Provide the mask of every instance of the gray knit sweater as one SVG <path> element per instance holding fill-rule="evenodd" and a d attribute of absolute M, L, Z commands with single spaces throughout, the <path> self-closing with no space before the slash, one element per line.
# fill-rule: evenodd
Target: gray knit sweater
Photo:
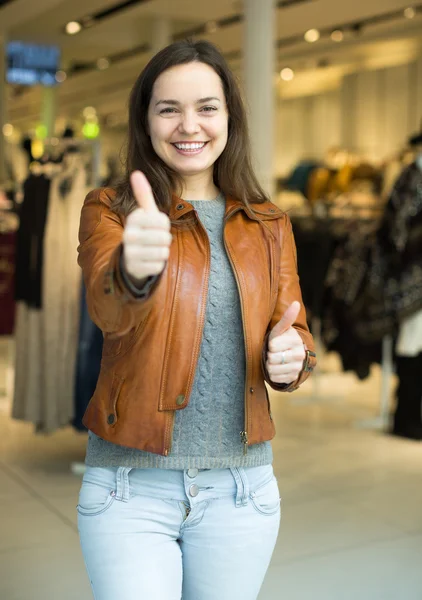
<path fill-rule="evenodd" d="M 90 431 L 86 461 L 88 465 L 105 467 L 116 466 L 127 466 L 137 468 L 187 469 L 192 468 L 206 469 L 264 465 L 272 463 L 272 451 L 270 442 L 251 446 L 244 456 L 240 433 L 244 428 L 244 397 L 246 362 L 240 300 L 236 282 L 224 245 L 223 236 L 223 221 L 225 210 L 225 199 L 221 194 L 215 201 L 190 201 L 208 233 L 211 251 L 211 265 L 205 323 L 199 358 L 189 405 L 185 408 L 176 412 L 171 453 L 167 457 L 120 446 L 103 440 Z"/>

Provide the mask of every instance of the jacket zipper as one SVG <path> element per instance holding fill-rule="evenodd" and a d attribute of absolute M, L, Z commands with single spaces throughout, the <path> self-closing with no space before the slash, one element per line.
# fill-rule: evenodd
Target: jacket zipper
<path fill-rule="evenodd" d="M 164 456 L 168 456 L 171 451 L 175 417 L 175 411 L 171 411 L 171 413 L 168 418 L 170 421 L 170 425 L 167 431 L 165 436 L 164 447 Z M 207 233 L 205 229 L 202 225 L 195 210 L 195 214 L 197 218 L 199 227 L 204 234 L 208 244 L 207 268 L 206 272 L 205 285 L 206 289 L 205 300 L 205 306 L 206 302 L 208 293 L 208 288 L 210 268 L 210 244 L 209 239 Z M 203 332 L 205 316 L 205 310 L 204 313 L 204 318 L 201 325 L 202 331 Z M 201 337 L 202 340 L 202 334 Z"/>
<path fill-rule="evenodd" d="M 242 324 L 243 328 L 246 357 L 247 355 L 246 332 L 244 322 L 244 308 L 241 288 L 237 272 L 226 242 L 225 231 L 223 234 L 224 243 L 227 255 L 229 258 L 236 280 L 240 298 L 242 317 Z M 244 398 L 245 423 L 244 430 L 240 432 L 240 438 L 243 445 L 243 451 L 244 455 L 247 455 L 248 447 L 248 406 L 246 388 L 247 390 L 248 372 L 246 372 L 246 376 Z M 230 217 L 242 208 L 239 207 L 227 215 L 224 220 L 224 226 Z"/>

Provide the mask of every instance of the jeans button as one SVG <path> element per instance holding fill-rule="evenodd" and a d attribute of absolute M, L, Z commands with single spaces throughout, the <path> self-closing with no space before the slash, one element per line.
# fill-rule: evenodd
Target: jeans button
<path fill-rule="evenodd" d="M 199 488 L 196 484 L 192 484 L 189 489 L 189 493 L 191 497 L 196 497 L 199 493 Z"/>
<path fill-rule="evenodd" d="M 198 469 L 194 468 L 190 469 L 188 469 L 187 473 L 188 477 L 192 479 L 196 477 L 198 475 L 199 471 Z"/>

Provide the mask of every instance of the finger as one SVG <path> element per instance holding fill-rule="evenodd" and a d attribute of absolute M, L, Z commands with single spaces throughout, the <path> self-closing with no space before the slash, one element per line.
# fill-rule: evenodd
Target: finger
<path fill-rule="evenodd" d="M 147 229 L 140 229 L 136 227 L 128 227 L 124 234 L 125 242 L 130 243 L 138 244 L 143 246 L 166 247 L 170 246 L 172 241 L 172 235 L 168 232 L 161 230 L 156 231 Z"/>
<path fill-rule="evenodd" d="M 277 376 L 271 377 L 271 381 L 275 383 L 282 384 L 290 384 L 297 380 L 297 376 L 293 376 L 289 375 L 287 376 L 281 375 L 283 376 Z"/>
<path fill-rule="evenodd" d="M 296 321 L 298 316 L 301 309 L 301 305 L 298 301 L 294 301 L 288 308 L 278 323 L 274 327 L 271 332 L 269 340 L 272 340 L 273 338 L 281 335 L 289 329 Z"/>
<path fill-rule="evenodd" d="M 143 261 L 138 263 L 140 268 L 139 271 L 140 273 L 142 269 L 143 274 L 153 275 L 157 275 L 161 273 L 165 267 L 165 261 L 161 261 L 145 262 Z M 129 272 L 133 272 L 136 270 L 132 267 Z M 141 275 L 144 276 L 146 275 Z"/>
<path fill-rule="evenodd" d="M 149 262 L 164 261 L 169 258 L 170 250 L 168 247 L 161 247 L 147 246 L 149 247 L 139 248 L 135 247 L 126 252 L 126 256 L 127 260 L 141 264 L 143 262 Z"/>
<path fill-rule="evenodd" d="M 272 364 L 282 364 L 298 362 L 303 362 L 306 356 L 305 350 L 303 346 L 291 349 L 291 348 L 278 352 L 267 352 L 267 360 Z"/>
<path fill-rule="evenodd" d="M 299 345 L 303 345 L 302 341 L 298 333 L 294 328 L 290 328 L 289 330 L 280 335 L 275 337 L 269 341 L 268 346 L 268 350 L 271 352 L 278 353 L 293 349 Z"/>
<path fill-rule="evenodd" d="M 286 376 L 290 375 L 296 379 L 302 369 L 302 363 L 295 363 L 280 365 L 282 364 L 275 365 L 267 362 L 266 364 L 268 372 L 270 376 L 277 376 L 282 375 Z"/>
<path fill-rule="evenodd" d="M 144 228 L 149 229 L 163 229 L 169 231 L 171 226 L 170 220 L 168 216 L 164 213 L 160 212 L 146 212 L 141 209 L 136 209 L 128 216 L 127 221 L 127 227 L 131 226 L 135 226 Z"/>
<path fill-rule="evenodd" d="M 159 212 L 158 208 L 155 201 L 150 184 L 144 174 L 140 171 L 134 171 L 131 175 L 130 179 L 133 192 L 138 205 L 141 208 L 147 212 Z"/>

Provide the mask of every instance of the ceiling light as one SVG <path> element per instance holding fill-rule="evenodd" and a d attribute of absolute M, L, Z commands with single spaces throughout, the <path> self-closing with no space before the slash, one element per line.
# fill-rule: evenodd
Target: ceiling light
<path fill-rule="evenodd" d="M 96 117 L 96 110 L 95 108 L 91 106 L 87 106 L 83 111 L 83 116 L 86 118 L 91 118 Z"/>
<path fill-rule="evenodd" d="M 97 138 L 100 132 L 100 128 L 98 124 L 99 123 L 90 123 L 88 122 L 83 125 L 82 131 L 84 136 L 85 137 L 89 139 L 93 139 Z"/>
<path fill-rule="evenodd" d="M 66 80 L 67 76 L 66 72 L 62 70 L 56 71 L 55 78 L 58 83 L 62 83 Z"/>
<path fill-rule="evenodd" d="M 79 22 L 75 21 L 71 21 L 66 24 L 65 30 L 68 35 L 74 35 L 80 32 L 82 28 L 81 24 Z"/>
<path fill-rule="evenodd" d="M 416 9 L 412 7 L 409 7 L 404 10 L 404 14 L 405 18 L 409 19 L 413 19 L 416 15 Z"/>
<path fill-rule="evenodd" d="M 99 58 L 96 63 L 99 70 L 106 70 L 110 65 L 110 60 L 106 58 L 102 57 L 104 58 Z"/>
<path fill-rule="evenodd" d="M 5 137 L 9 137 L 13 135 L 14 129 L 13 125 L 8 123 L 5 123 L 2 129 L 3 134 Z"/>
<path fill-rule="evenodd" d="M 215 33 L 217 31 L 218 27 L 218 23 L 214 20 L 215 21 L 208 21 L 205 25 L 205 29 L 206 33 L 211 34 Z"/>
<path fill-rule="evenodd" d="M 338 29 L 333 31 L 332 30 L 331 37 L 332 41 L 337 42 L 342 42 L 344 39 L 344 33 L 342 30 Z"/>
<path fill-rule="evenodd" d="M 319 30 L 315 29 L 310 29 L 305 33 L 304 38 L 307 42 L 312 43 L 317 42 L 320 38 L 320 34 Z"/>
<path fill-rule="evenodd" d="M 283 68 L 280 73 L 280 76 L 283 81 L 291 81 L 293 80 L 295 75 L 293 70 L 290 68 Z"/>

